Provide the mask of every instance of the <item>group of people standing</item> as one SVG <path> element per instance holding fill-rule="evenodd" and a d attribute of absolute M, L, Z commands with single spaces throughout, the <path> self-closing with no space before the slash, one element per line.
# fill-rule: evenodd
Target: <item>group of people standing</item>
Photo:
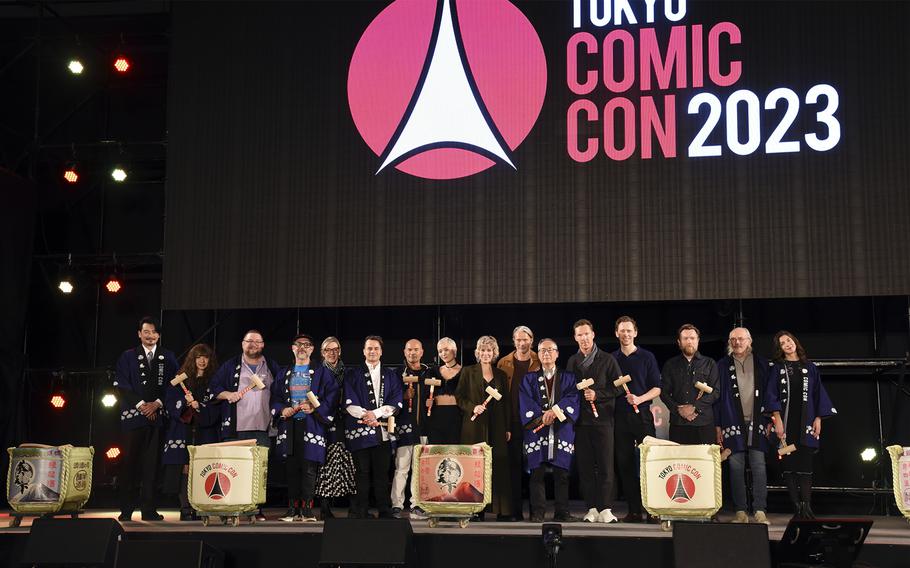
<path fill-rule="evenodd" d="M 413 500 L 405 502 L 414 444 L 489 444 L 492 449 L 492 501 L 487 510 L 499 521 L 523 521 L 522 480 L 529 471 L 530 521 L 543 522 L 547 508 L 544 478 L 550 473 L 554 487 L 556 522 L 643 522 L 651 520 L 642 512 L 637 444 L 655 433 L 651 402 L 660 396 L 670 412 L 670 440 L 685 444 L 719 444 L 731 450 L 730 468 L 737 522 L 748 522 L 745 481 L 746 462 L 752 471 L 754 520 L 767 523 L 765 453 L 792 444 L 797 450 L 783 455 L 783 470 L 797 515 L 809 516 L 813 452 L 818 450 L 822 418 L 836 414 L 814 366 L 793 333 L 781 331 L 774 338 L 775 355 L 771 363 L 752 353 L 748 329 L 731 330 L 727 355 L 716 362 L 698 352 L 699 330 L 689 323 L 681 326 L 676 337 L 680 353 L 659 368 L 654 354 L 635 344 L 639 329 L 632 317 L 622 316 L 613 328 L 620 347 L 611 354 L 597 347 L 594 323 L 582 318 L 572 326 L 577 349 L 560 368 L 558 343 L 548 337 L 537 341 L 528 326 L 517 326 L 512 332 L 513 351 L 501 358 L 496 338 L 482 335 L 475 344 L 475 364 L 461 367 L 455 341 L 445 336 L 437 342 L 438 365 L 425 364 L 423 344 L 416 338 L 405 342 L 403 365 L 394 367 L 382 363 L 383 339 L 371 334 L 363 340 L 363 362 L 347 367 L 341 360 L 341 341 L 331 336 L 320 342 L 321 362 L 313 361 L 316 343 L 308 334 L 299 334 L 290 342 L 291 364 L 283 366 L 264 355 L 265 338 L 254 329 L 243 336 L 240 354 L 219 366 L 209 345 L 191 346 L 181 366 L 172 353 L 158 346 L 158 322 L 143 317 L 138 330 L 140 345 L 123 353 L 115 369 L 124 438 L 120 484 L 121 520 L 129 520 L 138 505 L 143 520 L 158 520 L 155 489 L 158 459 L 165 465 L 165 491 L 179 495 L 182 521 L 195 518 L 187 498 L 188 445 L 246 439 L 273 449 L 286 465 L 289 507 L 280 520 L 317 521 L 316 500 L 323 519 L 332 516 L 333 498 L 349 498 L 348 517 L 369 518 L 370 493 L 380 518 L 397 517 L 407 510 L 411 519 L 426 517 Z M 569 471 L 575 461 L 587 513 L 579 520 L 569 510 Z M 612 512 L 618 478 L 628 503 L 628 513 L 620 520 Z"/>

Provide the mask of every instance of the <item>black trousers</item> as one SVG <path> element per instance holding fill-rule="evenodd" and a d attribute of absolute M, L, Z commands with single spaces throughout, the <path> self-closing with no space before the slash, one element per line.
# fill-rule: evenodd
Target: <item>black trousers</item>
<path fill-rule="evenodd" d="M 580 484 L 587 509 L 595 508 L 599 511 L 612 507 L 615 480 L 614 473 L 614 435 L 613 426 L 609 424 L 601 425 L 576 425 L 575 454 Z"/>
<path fill-rule="evenodd" d="M 669 430 L 669 437 L 671 441 L 686 445 L 709 444 L 715 443 L 716 439 L 715 429 L 713 425 L 694 426 L 690 425 L 677 425 L 671 424 Z"/>
<path fill-rule="evenodd" d="M 381 513 L 390 513 L 391 507 L 389 473 L 391 458 L 391 446 L 389 442 L 384 442 L 376 446 L 352 452 L 356 470 L 355 475 L 355 482 L 357 490 L 355 510 L 359 513 L 366 514 L 369 504 L 369 492 L 372 483 L 377 510 Z"/>
<path fill-rule="evenodd" d="M 156 511 L 156 482 L 160 455 L 162 451 L 160 442 L 161 431 L 157 420 L 148 426 L 123 432 L 123 457 L 121 461 L 119 492 L 121 513 L 129 515 L 140 505 L 142 513 L 151 513 Z M 140 498 L 137 504 L 137 492 Z"/>
<path fill-rule="evenodd" d="M 507 445 L 511 487 L 511 509 L 515 517 L 520 519 L 523 518 L 522 485 L 524 474 L 523 460 L 524 456 L 523 447 L 523 428 L 520 422 L 513 422 L 510 429 L 511 437 Z"/>
<path fill-rule="evenodd" d="M 305 420 L 293 420 L 293 437 L 292 453 L 286 459 L 288 495 L 290 501 L 300 500 L 307 501 L 313 500 L 319 463 L 304 458 L 306 433 Z"/>
<path fill-rule="evenodd" d="M 642 514 L 642 507 L 640 485 L 640 460 L 636 446 L 648 435 L 655 436 L 655 429 L 652 415 L 649 411 L 645 411 L 640 414 L 629 412 L 616 413 L 615 420 L 614 440 L 615 446 L 615 465 L 629 509 L 629 513 L 636 514 Z"/>
<path fill-rule="evenodd" d="M 531 509 L 535 514 L 546 512 L 545 476 L 548 465 L 542 464 L 541 466 L 531 471 L 529 487 Z M 552 466 L 555 503 L 555 510 L 557 514 L 569 512 L 569 472 L 559 467 Z"/>

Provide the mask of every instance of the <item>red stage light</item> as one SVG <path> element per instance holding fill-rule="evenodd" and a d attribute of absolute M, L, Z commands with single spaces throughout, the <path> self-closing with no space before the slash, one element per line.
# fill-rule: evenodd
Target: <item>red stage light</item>
<path fill-rule="evenodd" d="M 61 394 L 55 394 L 51 396 L 50 402 L 51 406 L 56 409 L 61 409 L 65 406 L 66 402 L 65 397 Z"/>
<path fill-rule="evenodd" d="M 114 460 L 118 458 L 121 454 L 120 448 L 116 446 L 112 446 L 105 452 L 105 456 L 110 460 Z"/>
<path fill-rule="evenodd" d="M 111 276 L 108 280 L 105 285 L 106 290 L 110 293 L 115 294 L 119 292 L 123 288 L 119 280 L 116 276 Z"/>
<path fill-rule="evenodd" d="M 78 182 L 79 176 L 74 167 L 69 167 L 64 172 L 63 177 L 69 184 L 74 184 Z"/>
<path fill-rule="evenodd" d="M 115 60 L 113 66 L 116 71 L 122 74 L 127 72 L 131 67 L 131 62 L 124 56 L 118 56 Z"/>

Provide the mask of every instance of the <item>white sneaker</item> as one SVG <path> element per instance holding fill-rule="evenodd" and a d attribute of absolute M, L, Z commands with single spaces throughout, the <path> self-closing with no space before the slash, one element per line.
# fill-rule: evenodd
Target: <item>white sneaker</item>
<path fill-rule="evenodd" d="M 592 523 L 597 522 L 599 518 L 599 514 L 596 508 L 590 508 L 587 513 L 583 517 L 583 521 Z"/>
<path fill-rule="evenodd" d="M 749 522 L 747 514 L 745 511 L 736 511 L 734 519 L 733 518 L 732 523 L 747 523 Z"/>
<path fill-rule="evenodd" d="M 771 524 L 764 511 L 756 511 L 754 517 L 756 523 L 761 523 L 767 525 Z"/>
<path fill-rule="evenodd" d="M 409 514 L 409 518 L 413 520 L 424 520 L 428 518 L 427 514 L 419 507 L 414 506 L 411 510 Z"/>
<path fill-rule="evenodd" d="M 598 522 L 605 523 L 614 523 L 618 522 L 618 518 L 613 515 L 611 509 L 607 508 L 600 512 L 598 518 Z"/>

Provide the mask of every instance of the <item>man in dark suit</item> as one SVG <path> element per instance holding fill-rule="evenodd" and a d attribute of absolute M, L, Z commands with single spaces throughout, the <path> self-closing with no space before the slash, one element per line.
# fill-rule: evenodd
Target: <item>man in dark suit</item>
<path fill-rule="evenodd" d="M 119 521 L 130 521 L 137 504 L 136 499 L 137 485 L 141 485 L 139 499 L 142 521 L 160 521 L 164 519 L 156 510 L 155 486 L 161 448 L 162 413 L 165 383 L 177 374 L 178 364 L 173 353 L 157 346 L 160 338 L 158 322 L 153 318 L 146 316 L 140 320 L 138 330 L 140 345 L 122 352 L 117 364 L 113 386 L 117 388 L 120 405 L 120 417 L 123 434 L 123 454 L 119 484 L 121 514 Z"/>

